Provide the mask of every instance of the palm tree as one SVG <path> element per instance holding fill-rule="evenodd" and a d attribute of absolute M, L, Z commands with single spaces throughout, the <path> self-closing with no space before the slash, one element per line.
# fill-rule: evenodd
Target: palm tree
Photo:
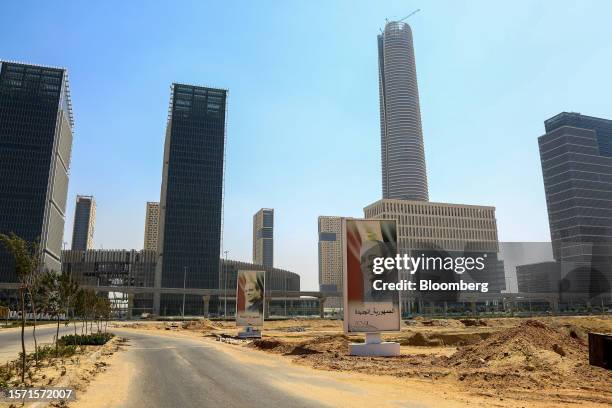
<path fill-rule="evenodd" d="M 25 383 L 26 359 L 25 336 L 25 324 L 26 320 L 25 309 L 25 292 L 32 290 L 32 283 L 36 280 L 32 277 L 38 273 L 41 256 L 38 243 L 30 243 L 13 233 L 7 234 L 0 234 L 0 241 L 12 255 L 14 259 L 15 273 L 18 278 L 20 284 L 19 293 L 21 312 L 21 334 L 22 352 L 21 361 L 22 365 L 21 382 Z"/>

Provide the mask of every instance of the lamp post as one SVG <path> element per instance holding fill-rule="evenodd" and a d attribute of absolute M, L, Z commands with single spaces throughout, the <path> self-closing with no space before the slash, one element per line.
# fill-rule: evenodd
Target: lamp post
<path fill-rule="evenodd" d="M 226 320 L 227 316 L 227 270 L 228 250 L 227 250 L 225 251 L 224 252 L 225 256 L 224 271 L 224 317 Z"/>
<path fill-rule="evenodd" d="M 182 307 L 182 317 L 184 321 L 185 315 L 185 298 L 186 280 L 187 268 L 188 267 L 184 266 L 184 277 L 183 288 Z"/>

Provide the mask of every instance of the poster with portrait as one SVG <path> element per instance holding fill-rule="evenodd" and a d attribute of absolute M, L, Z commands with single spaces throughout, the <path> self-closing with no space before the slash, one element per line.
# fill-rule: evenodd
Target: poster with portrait
<path fill-rule="evenodd" d="M 375 285 L 380 288 L 382 283 L 398 283 L 398 272 L 395 267 L 385 270 L 378 274 L 373 271 L 375 258 L 395 258 L 397 254 L 397 233 L 395 220 L 375 220 L 343 219 L 343 226 L 344 323 L 345 333 L 387 332 L 400 330 L 400 319 L 399 292 L 395 290 L 375 290 L 374 285 L 375 281 L 380 281 Z"/>
<path fill-rule="evenodd" d="M 240 327 L 259 327 L 263 326 L 264 319 L 265 271 L 239 270 L 237 277 L 236 314 L 236 325 Z"/>

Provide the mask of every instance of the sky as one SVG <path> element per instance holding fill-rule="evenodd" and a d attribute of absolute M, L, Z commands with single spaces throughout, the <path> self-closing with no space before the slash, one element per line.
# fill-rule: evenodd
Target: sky
<path fill-rule="evenodd" d="M 65 67 L 69 72 L 75 120 L 75 129 L 64 240 L 70 245 L 76 194 L 94 194 L 97 203 L 95 248 L 142 249 L 146 201 L 159 201 L 163 150 L 171 82 L 181 82 L 229 89 L 226 158 L 223 246 L 230 259 L 252 261 L 252 215 L 262 207 L 275 208 L 275 265 L 301 274 L 303 290 L 318 289 L 317 216 L 324 215 L 363 217 L 363 207 L 381 198 L 380 140 L 376 35 L 387 19 L 398 19 L 418 8 L 422 10 L 408 19 L 413 30 L 430 195 L 430 201 L 495 206 L 500 241 L 546 241 L 550 239 L 537 140 L 544 132 L 543 121 L 565 110 L 612 119 L 612 41 L 612 2 L 606 1 L 303 1 L 203 1 L 7 2 L 0 16 L 0 59 Z"/>

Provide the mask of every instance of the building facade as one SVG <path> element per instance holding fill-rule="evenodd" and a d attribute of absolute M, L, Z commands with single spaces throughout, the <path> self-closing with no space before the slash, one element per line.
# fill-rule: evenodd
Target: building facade
<path fill-rule="evenodd" d="M 538 138 L 554 259 L 560 263 L 561 277 L 565 291 L 585 293 L 591 295 L 612 294 L 612 120 L 593 117 L 574 113 L 563 112 L 545 121 L 546 134 Z"/>
<path fill-rule="evenodd" d="M 253 263 L 270 267 L 273 267 L 273 257 L 274 253 L 273 246 L 274 209 L 263 208 L 256 213 L 253 217 Z"/>
<path fill-rule="evenodd" d="M 440 275 L 435 278 L 441 281 L 461 279 L 465 281 L 480 282 L 487 282 L 489 293 L 500 293 L 506 286 L 503 264 L 498 258 L 499 245 L 494 207 L 417 201 L 382 199 L 364 208 L 364 217 L 370 219 L 388 219 L 397 221 L 398 253 L 414 257 L 425 256 L 435 256 L 456 258 L 463 257 L 484 257 L 486 267 L 481 271 L 466 272 L 461 275 L 451 273 L 447 276 Z M 408 280 L 421 277 L 431 279 L 435 277 L 416 274 L 413 278 L 408 272 L 401 270 L 399 278 Z M 437 300 L 437 293 L 427 294 L 430 299 Z M 447 299 L 440 293 L 441 300 L 452 300 L 453 294 Z"/>
<path fill-rule="evenodd" d="M 173 84 L 166 134 L 160 202 L 160 219 L 158 241 L 159 260 L 157 267 L 155 284 L 159 287 L 218 288 L 219 282 L 224 160 L 226 107 L 227 90 L 180 84 Z M 160 299 L 155 299 L 156 310 L 164 310 L 168 313 L 177 315 L 182 306 L 173 297 L 162 295 Z M 191 304 L 200 304 L 202 300 L 188 297 L 186 311 L 190 315 Z"/>
<path fill-rule="evenodd" d="M 70 160 L 73 134 L 73 120 L 67 71 L 63 69 L 0 61 L 0 233 L 13 233 L 30 242 L 39 242 L 43 265 L 50 270 L 59 271 L 64 229 Z M 13 259 L 0 244 L 0 282 L 16 282 Z"/>
<path fill-rule="evenodd" d="M 539 138 L 539 144 L 554 258 L 559 261 L 582 262 L 591 263 L 597 256 L 610 257 L 612 241 L 612 120 L 601 119 L 574 113 L 564 112 L 544 122 L 547 133 Z"/>
<path fill-rule="evenodd" d="M 536 293 L 549 294 L 558 292 L 559 288 L 560 274 L 560 264 L 557 262 L 548 261 L 536 263 L 516 266 L 516 270 L 518 290 L 521 293 Z"/>
<path fill-rule="evenodd" d="M 342 243 L 342 217 L 332 216 L 318 216 L 318 258 L 319 280 L 319 288 L 322 293 L 331 292 L 342 293 L 343 287 L 343 266 Z M 343 307 L 341 297 L 327 297 L 325 303 L 325 307 L 330 308 L 339 308 Z"/>
<path fill-rule="evenodd" d="M 71 250 L 84 250 L 93 249 L 94 244 L 93 239 L 95 223 L 96 209 L 96 204 L 93 196 L 77 195 L 75 208 L 75 212 Z"/>
<path fill-rule="evenodd" d="M 158 256 L 155 250 L 90 250 L 82 251 L 68 250 L 62 252 L 62 272 L 70 274 L 79 284 L 94 287 L 116 287 L 115 295 L 124 294 L 120 288 L 138 288 L 137 293 L 127 296 L 119 296 L 128 299 L 135 314 L 153 312 L 154 280 Z M 300 292 L 300 275 L 286 270 L 238 261 L 221 259 L 220 289 L 226 289 L 227 301 L 222 296 L 210 300 L 210 306 L 219 314 L 234 315 L 237 284 L 237 275 L 239 270 L 265 270 L 265 286 L 267 291 L 275 291 L 279 296 L 275 296 L 273 305 L 284 310 L 287 305 L 287 314 L 299 314 L 300 297 L 285 296 L 285 292 Z M 191 310 L 185 310 L 191 315 L 203 315 L 205 311 L 202 296 L 187 296 L 185 300 L 192 298 Z M 172 300 L 182 305 L 182 294 L 165 294 Z M 167 309 L 160 312 L 165 315 L 172 314 L 167 302 L 162 304 Z M 150 292 L 142 289 L 151 288 Z"/>
<path fill-rule="evenodd" d="M 147 250 L 158 251 L 158 237 L 159 225 L 160 207 L 159 202 L 147 202 L 146 207 L 145 225 L 144 240 L 144 249 Z"/>
<path fill-rule="evenodd" d="M 410 26 L 403 22 L 390 21 L 386 24 L 383 33 L 378 36 L 379 89 L 380 105 L 382 182 L 383 198 L 388 199 L 419 200 L 428 201 L 428 188 L 417 78 L 412 33 Z"/>
<path fill-rule="evenodd" d="M 68 250 L 62 251 L 62 272 L 70 274 L 80 285 L 99 286 L 153 287 L 155 270 L 157 260 L 156 251 L 146 250 L 135 250 L 91 249 L 89 250 Z"/>

